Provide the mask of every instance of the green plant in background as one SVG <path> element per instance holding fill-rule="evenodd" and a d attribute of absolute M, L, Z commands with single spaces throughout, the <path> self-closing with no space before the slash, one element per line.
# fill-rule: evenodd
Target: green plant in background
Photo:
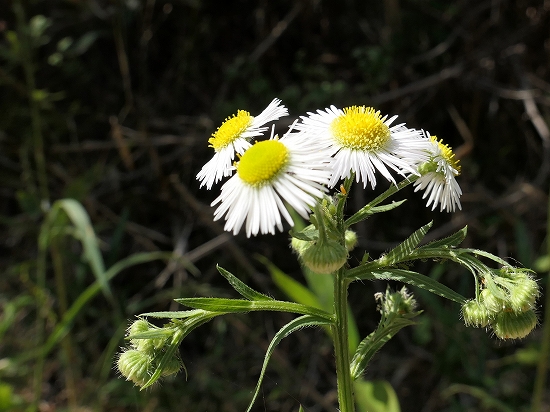
<path fill-rule="evenodd" d="M 357 241 L 352 226 L 376 214 L 391 211 L 403 205 L 404 200 L 386 201 L 411 184 L 427 198 L 427 206 L 450 212 L 460 208 L 461 191 L 456 179 L 461 169 L 451 149 L 429 133 L 393 124 L 397 116 L 387 118 L 371 107 L 357 106 L 340 109 L 333 106 L 302 117 L 280 138 L 272 133 L 269 139 L 250 142 L 268 130 L 265 124 L 286 115 L 286 108 L 276 99 L 256 118 L 241 110 L 222 124 L 208 142 L 216 153 L 196 177 L 209 189 L 221 179 L 231 176 L 221 187 L 221 194 L 211 203 L 218 206 L 214 213 L 214 221 L 225 217 L 225 229 L 236 234 L 244 227 L 248 237 L 283 230 L 283 219 L 293 227 L 294 222 L 284 202 L 311 224 L 299 230 L 291 230 L 291 245 L 302 265 L 323 279 L 320 285 L 330 282 L 332 287 L 318 288 L 314 293 L 296 284 L 288 286 L 289 280 L 279 274 L 279 283 L 296 302 L 276 300 L 251 288 L 225 269 L 218 267 L 219 272 L 243 298 L 239 299 L 215 298 L 181 298 L 175 300 L 191 310 L 143 313 L 128 329 L 129 347 L 117 358 L 117 366 L 122 375 L 142 388 L 149 387 L 162 377 L 175 374 L 184 367 L 177 350 L 185 337 L 197 327 L 221 315 L 257 311 L 280 311 L 298 315 L 275 334 L 267 350 L 257 385 L 247 411 L 251 410 L 258 395 L 267 366 L 275 348 L 283 338 L 303 328 L 322 326 L 330 333 L 334 347 L 339 411 L 349 412 L 356 411 L 356 403 L 366 406 L 360 410 L 376 410 L 368 393 L 376 390 L 375 385 L 360 380 L 372 356 L 402 328 L 414 323 L 413 319 L 420 314 L 415 298 L 405 289 L 376 294 L 381 318 L 377 328 L 357 344 L 348 302 L 348 289 L 353 282 L 372 280 L 392 280 L 415 286 L 460 304 L 466 326 L 490 328 L 500 339 L 513 339 L 525 337 L 538 324 L 534 309 L 539 290 L 530 270 L 515 267 L 498 257 L 481 250 L 459 247 L 466 234 L 466 227 L 448 237 L 420 245 L 432 225 L 428 223 L 410 235 L 406 240 L 376 259 L 365 252 L 359 265 L 352 266 L 349 253 Z M 451 261 L 465 267 L 475 278 L 474 298 L 469 299 L 439 282 L 412 269 L 417 260 Z M 353 180 L 375 188 L 378 173 L 391 183 L 391 187 L 347 218 L 345 214 Z M 164 327 L 153 326 L 146 320 L 151 317 L 171 319 Z M 397 410 L 396 400 L 389 400 L 380 410 Z M 338 190 L 330 196 L 328 190 L 337 186 Z M 394 174 L 401 176 L 402 180 L 396 182 Z M 493 269 L 485 261 L 499 266 Z M 325 295 L 330 289 L 332 300 Z"/>

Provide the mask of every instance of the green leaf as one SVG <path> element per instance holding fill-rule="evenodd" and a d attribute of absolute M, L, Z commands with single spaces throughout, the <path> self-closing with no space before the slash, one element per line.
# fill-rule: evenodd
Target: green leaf
<path fill-rule="evenodd" d="M 354 382 L 355 395 L 358 412 L 400 412 L 400 407 L 397 395 L 389 382 L 381 380 L 370 381 L 358 380 Z"/>
<path fill-rule="evenodd" d="M 181 298 L 174 300 L 183 305 L 197 309 L 201 309 L 212 312 L 227 313 L 243 313 L 251 311 L 277 311 L 309 315 L 315 316 L 324 319 L 329 322 L 333 322 L 333 316 L 326 312 L 317 308 L 296 303 L 275 300 L 263 301 L 253 301 L 236 299 L 216 298 Z"/>
<path fill-rule="evenodd" d="M 467 232 L 467 225 L 461 229 L 453 234 L 445 238 L 440 239 L 427 243 L 418 249 L 428 248 L 451 247 L 455 247 L 459 245 L 463 241 L 466 236 Z"/>
<path fill-rule="evenodd" d="M 242 296 L 248 299 L 253 301 L 264 300 L 273 300 L 272 298 L 254 290 L 244 283 L 237 278 L 228 271 L 217 265 L 218 270 L 228 281 L 233 288 Z"/>
<path fill-rule="evenodd" d="M 57 215 L 60 210 L 64 211 L 71 221 L 75 228 L 74 235 L 82 244 L 83 250 L 83 259 L 87 261 L 105 296 L 113 301 L 113 296 L 106 275 L 104 262 L 99 248 L 98 241 L 91 223 L 89 216 L 83 206 L 77 201 L 73 199 L 62 199 L 55 202 L 49 212 L 46 220 L 43 225 L 39 236 L 41 247 L 46 248 L 46 245 L 50 238 L 53 228 L 52 226 L 56 219 Z"/>
<path fill-rule="evenodd" d="M 345 221 L 345 226 L 346 228 L 354 224 L 366 219 L 372 215 L 378 213 L 389 211 L 394 209 L 398 207 L 408 199 L 406 199 L 399 201 L 392 201 L 392 203 L 380 206 L 373 206 L 367 205 L 361 209 L 352 216 Z"/>
<path fill-rule="evenodd" d="M 397 246 L 384 256 L 379 259 L 379 262 L 386 266 L 390 266 L 395 264 L 406 259 L 410 255 L 425 236 L 428 231 L 434 222 L 430 222 L 414 232 L 407 239 Z"/>
<path fill-rule="evenodd" d="M 279 343 L 283 339 L 292 333 L 302 328 L 307 327 L 325 325 L 329 323 L 324 319 L 313 316 L 305 315 L 307 316 L 302 316 L 293 320 L 281 328 L 274 336 L 266 352 L 261 372 L 251 401 L 246 411 L 246 412 L 250 412 L 257 397 L 271 356 L 275 348 Z"/>
<path fill-rule="evenodd" d="M 161 318 L 178 319 L 189 318 L 206 312 L 200 309 L 194 309 L 196 310 L 176 311 L 165 311 L 153 312 L 141 313 L 140 316 L 147 317 Z"/>
<path fill-rule="evenodd" d="M 448 287 L 429 277 L 416 272 L 400 269 L 372 270 L 365 267 L 364 274 L 359 266 L 348 273 L 353 273 L 356 280 L 369 279 L 375 278 L 381 280 L 393 280 L 409 284 L 421 288 L 450 300 L 463 304 L 467 301 L 467 299 Z"/>
<path fill-rule="evenodd" d="M 379 350 L 398 332 L 403 328 L 414 324 L 416 323 L 408 318 L 400 317 L 396 317 L 389 323 L 384 325 L 380 324 L 376 330 L 370 334 L 360 342 L 350 364 L 350 368 L 352 379 L 358 379 L 363 372 L 374 355 Z M 420 312 L 417 312 L 410 315 L 413 316 L 417 316 Z"/>

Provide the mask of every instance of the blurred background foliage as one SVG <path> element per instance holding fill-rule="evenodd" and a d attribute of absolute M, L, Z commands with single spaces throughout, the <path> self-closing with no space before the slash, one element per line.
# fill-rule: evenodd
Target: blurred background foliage
<path fill-rule="evenodd" d="M 191 296 L 234 296 L 215 268 L 216 262 L 263 292 L 284 298 L 256 256 L 263 256 L 303 283 L 300 267 L 290 255 L 287 233 L 253 239 L 225 234 L 221 223 L 213 221 L 209 204 L 218 194 L 199 189 L 195 175 L 212 154 L 206 140 L 227 116 L 242 108 L 256 115 L 276 96 L 290 108 L 291 117 L 278 123 L 282 132 L 298 116 L 331 105 L 372 105 L 415 128 L 427 129 L 454 147 L 462 165 L 463 210 L 452 215 L 430 212 L 419 195 L 408 191 L 409 202 L 381 218 L 374 217 L 358 226 L 359 248 L 377 256 L 432 219 L 437 223 L 427 239 L 448 235 L 468 224 L 466 246 L 484 249 L 544 273 L 550 265 L 545 247 L 550 161 L 550 0 L 386 0 L 382 1 L 268 0 L 203 1 L 199 0 L 5 0 L 0 3 L 0 263 L 0 410 L 81 411 L 242 411 L 248 403 L 270 338 L 290 318 L 284 314 L 254 314 L 217 319 L 186 337 L 180 352 L 189 372 L 143 393 L 119 377 L 111 368 L 130 318 L 145 311 L 178 309 L 172 298 Z M 529 411 L 543 328 L 521 342 L 501 342 L 478 329 L 465 329 L 459 318 L 459 306 L 414 289 L 423 312 L 418 325 L 404 330 L 377 355 L 364 376 L 368 380 L 387 380 L 395 389 L 404 412 L 459 411 Z M 306 411 L 334 411 L 336 399 L 331 341 L 322 330 L 307 330 L 285 339 L 275 354 L 256 407 L 258 411 L 296 411 L 301 403 Z M 350 302 L 362 337 L 377 326 L 374 292 L 386 290 L 385 283 L 355 284 L 350 291 Z M 474 281 L 458 267 L 427 262 L 419 269 L 470 297 Z M 355 210 L 376 194 L 356 186 L 349 207 Z M 550 410 L 550 391 L 545 387 L 543 411 Z M 61 198 L 77 202 L 56 203 Z"/>

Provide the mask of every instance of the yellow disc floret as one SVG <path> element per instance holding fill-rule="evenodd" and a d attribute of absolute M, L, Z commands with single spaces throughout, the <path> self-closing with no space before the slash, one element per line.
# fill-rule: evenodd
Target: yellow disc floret
<path fill-rule="evenodd" d="M 284 144 L 277 140 L 269 140 L 256 143 L 244 153 L 236 167 L 239 177 L 246 183 L 252 186 L 261 186 L 270 182 L 283 170 L 287 164 L 290 157 L 288 149 Z"/>
<path fill-rule="evenodd" d="M 208 141 L 213 148 L 217 151 L 227 146 L 242 135 L 243 132 L 249 127 L 253 120 L 253 116 L 251 116 L 249 112 L 242 110 L 238 110 L 237 114 L 227 118 L 217 130 L 213 133 L 211 138 Z"/>
<path fill-rule="evenodd" d="M 390 139 L 391 135 L 389 128 L 384 122 L 380 112 L 371 107 L 359 106 L 352 106 L 343 109 L 344 114 L 332 121 L 330 127 L 334 137 L 341 146 L 351 149 L 365 151 L 376 152 L 384 148 Z"/>
<path fill-rule="evenodd" d="M 441 155 L 445 160 L 457 173 L 458 176 L 461 170 L 461 166 L 459 164 L 459 159 L 455 159 L 455 155 L 450 147 L 446 144 L 444 144 L 442 139 L 438 140 L 436 136 L 430 136 L 430 139 L 437 144 L 441 152 Z"/>

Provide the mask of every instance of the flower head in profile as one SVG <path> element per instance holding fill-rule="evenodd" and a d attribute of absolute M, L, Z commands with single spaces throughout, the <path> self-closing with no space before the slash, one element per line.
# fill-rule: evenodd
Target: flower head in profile
<path fill-rule="evenodd" d="M 238 110 L 237 114 L 227 118 L 217 130 L 213 133 L 211 138 L 208 140 L 209 144 L 215 151 L 213 158 L 204 165 L 196 177 L 201 183 L 200 188 L 205 184 L 209 191 L 214 184 L 224 177 L 231 175 L 232 171 L 231 165 L 235 157 L 235 153 L 242 154 L 252 145 L 248 142 L 254 137 L 261 136 L 269 127 L 262 127 L 269 122 L 277 120 L 281 117 L 288 115 L 288 111 L 279 99 L 275 99 L 257 116 L 251 116 L 249 112 L 242 110 Z"/>
<path fill-rule="evenodd" d="M 269 140 L 257 142 L 246 151 L 234 166 L 237 172 L 222 186 L 220 196 L 212 202 L 212 206 L 220 203 L 214 213 L 214 220 L 218 220 L 225 215 L 226 223 L 224 229 L 236 235 L 245 223 L 247 237 L 258 234 L 275 233 L 275 228 L 283 230 L 281 215 L 292 227 L 293 221 L 284 203 L 286 202 L 303 217 L 307 219 L 310 209 L 324 193 L 331 174 L 330 165 L 330 154 L 305 139 L 298 133 L 289 132 L 281 138 L 272 135 Z"/>
<path fill-rule="evenodd" d="M 407 172 L 416 173 L 417 164 L 427 159 L 426 152 L 427 144 L 420 136 L 420 132 L 414 129 L 409 129 L 402 124 L 392 125 L 397 116 L 388 118 L 372 107 L 360 106 L 353 106 L 342 109 L 332 106 L 324 110 L 319 110 L 315 113 L 308 113 L 308 117 L 301 117 L 302 122 L 295 127 L 314 141 L 331 149 L 331 153 L 334 157 L 333 172 L 329 185 L 333 188 L 340 179 L 349 177 L 353 171 L 356 175 L 357 182 L 362 181 L 365 188 L 369 182 L 374 189 L 376 183 L 376 172 L 381 173 L 386 179 L 395 184 L 395 180 L 390 171 L 403 175 Z"/>
<path fill-rule="evenodd" d="M 430 141 L 430 148 L 428 152 L 429 157 L 428 161 L 419 166 L 418 171 L 422 176 L 414 183 L 415 191 L 426 190 L 422 198 L 428 198 L 427 203 L 428 208 L 431 204 L 433 211 L 439 203 L 441 211 L 454 212 L 456 208 L 461 209 L 460 197 L 462 192 L 455 178 L 460 174 L 461 167 L 459 163 L 450 147 L 444 144 L 442 140 L 438 141 L 436 136 L 431 136 L 426 131 L 424 140 Z"/>

